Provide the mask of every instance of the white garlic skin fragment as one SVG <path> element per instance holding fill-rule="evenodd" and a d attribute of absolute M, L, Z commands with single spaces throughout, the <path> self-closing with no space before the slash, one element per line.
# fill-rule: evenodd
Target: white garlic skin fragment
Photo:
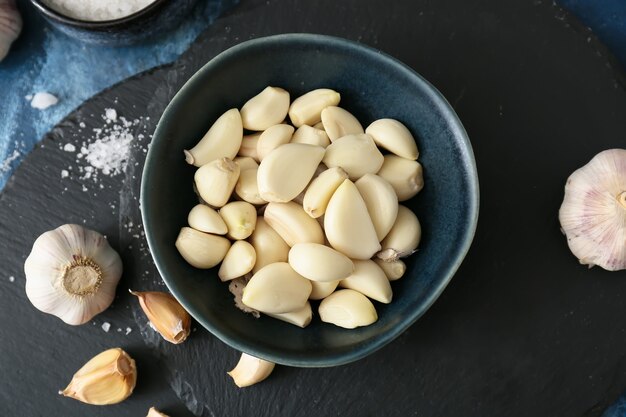
<path fill-rule="evenodd" d="M 260 205 L 268 203 L 261 196 L 258 188 L 258 184 L 257 180 L 258 176 L 258 168 L 249 168 L 241 172 L 235 187 L 235 192 L 239 198 L 251 204 Z"/>
<path fill-rule="evenodd" d="M 334 141 L 326 149 L 326 153 L 322 162 L 329 167 L 341 167 L 347 172 L 351 180 L 356 180 L 364 175 L 368 173 L 377 173 L 383 165 L 384 157 L 378 149 L 370 136 L 365 134 L 359 134 L 344 136 Z"/>
<path fill-rule="evenodd" d="M 281 88 L 268 86 L 257 95 L 246 102 L 241 109 L 241 116 L 244 128 L 249 130 L 258 131 L 262 131 L 274 125 L 281 123 L 286 117 L 289 109 L 290 101 L 290 97 L 288 92 Z"/>
<path fill-rule="evenodd" d="M 23 22 L 14 0 L 2 0 L 0 3 L 0 26 L 2 29 L 0 32 L 0 62 L 7 56 L 12 43 L 18 38 L 22 28 Z"/>
<path fill-rule="evenodd" d="M 264 217 L 266 221 L 280 236 L 287 244 L 291 247 L 298 243 L 324 243 L 324 233 L 319 223 L 305 212 L 302 207 L 292 201 L 285 203 L 269 203 L 265 210 Z"/>
<path fill-rule="evenodd" d="M 311 281 L 312 286 L 312 290 L 309 299 L 312 300 L 319 300 L 323 299 L 327 297 L 334 292 L 339 284 L 340 280 L 335 281 L 324 282 L 318 281 Z"/>
<path fill-rule="evenodd" d="M 378 175 L 372 174 L 366 174 L 354 183 L 355 184 L 365 203 L 375 228 L 379 241 L 382 241 L 392 228 L 397 216 L 398 208 L 398 200 L 394 189 L 388 182 Z"/>
<path fill-rule="evenodd" d="M 397 195 L 400 202 L 410 199 L 421 191 L 424 185 L 422 165 L 419 162 L 407 159 L 394 155 L 385 155 L 383 164 L 377 174 L 391 184 Z"/>
<path fill-rule="evenodd" d="M 245 239 L 251 235 L 256 225 L 257 219 L 257 209 L 251 204 L 244 201 L 234 201 L 223 206 L 218 212 L 228 227 L 228 237 L 232 239 L 239 240 Z"/>
<path fill-rule="evenodd" d="M 99 233 L 74 224 L 67 224 L 44 233 L 37 238 L 24 265 L 26 280 L 26 294 L 31 303 L 40 311 L 54 315 L 70 325 L 79 325 L 87 322 L 110 306 L 115 296 L 115 290 L 122 273 L 122 262 L 117 252 L 111 248 L 104 236 Z"/>
<path fill-rule="evenodd" d="M 310 145 L 289 143 L 276 148 L 264 158 L 259 167 L 257 175 L 257 181 L 261 198 L 267 201 L 282 203 L 290 201 L 303 191 L 309 183 L 324 155 L 324 148 Z"/>
<path fill-rule="evenodd" d="M 254 274 L 244 289 L 242 300 L 245 305 L 249 307 L 264 313 L 286 313 L 300 309 L 304 307 L 308 299 L 312 289 L 310 281 L 300 275 L 287 263 L 282 262 L 267 265 Z"/>
<path fill-rule="evenodd" d="M 234 163 L 235 161 L 240 167 L 240 172 L 242 172 L 249 169 L 258 169 L 258 162 L 251 157 L 245 156 L 238 156 L 233 159 Z"/>
<path fill-rule="evenodd" d="M 329 247 L 315 243 L 297 243 L 289 250 L 288 260 L 291 267 L 302 276 L 312 281 L 328 282 L 340 280 L 349 276 L 354 272 L 355 267 L 352 261 L 345 255 Z"/>
<path fill-rule="evenodd" d="M 248 241 L 239 240 L 232 244 L 220 266 L 218 273 L 220 280 L 224 282 L 243 276 L 252 271 L 256 261 L 256 252 L 253 246 Z"/>
<path fill-rule="evenodd" d="M 301 96 L 294 100 L 289 108 L 289 117 L 293 125 L 297 128 L 305 124 L 311 126 L 321 121 L 321 113 L 326 107 L 338 105 L 341 97 L 339 93 L 330 89 L 315 89 Z"/>
<path fill-rule="evenodd" d="M 252 356 L 245 353 L 242 353 L 239 361 L 233 370 L 229 371 L 227 375 L 231 376 L 235 384 L 240 388 L 251 386 L 264 380 L 271 374 L 276 364 Z"/>
<path fill-rule="evenodd" d="M 392 290 L 389 280 L 383 270 L 372 260 L 354 260 L 355 271 L 350 276 L 340 281 L 339 286 L 345 288 L 353 289 L 372 299 L 387 304 L 391 302 L 392 298 Z"/>
<path fill-rule="evenodd" d="M 191 265 L 199 269 L 209 269 L 220 263 L 224 258 L 231 245 L 229 240 L 221 236 L 201 232 L 188 227 L 183 227 L 180 232 L 176 241 L 175 245 L 182 257 Z"/>
<path fill-rule="evenodd" d="M 289 143 L 291 140 L 294 130 L 293 126 L 285 124 L 278 124 L 268 128 L 263 132 L 261 134 L 257 143 L 257 154 L 260 161 L 261 161 L 273 150 L 282 145 Z"/>
<path fill-rule="evenodd" d="M 419 153 L 414 137 L 404 124 L 394 119 L 379 119 L 370 124 L 367 128 L 365 132 L 370 135 L 378 146 L 385 149 L 398 156 L 411 160 L 417 160 Z"/>
<path fill-rule="evenodd" d="M 333 167 L 324 171 L 316 178 L 312 180 L 305 192 L 302 203 L 304 209 L 312 218 L 318 218 L 324 214 L 331 197 L 344 180 L 348 178 L 348 174 L 340 167 Z"/>
<path fill-rule="evenodd" d="M 386 261 L 376 257 L 372 260 L 383 270 L 389 281 L 394 281 L 400 279 L 405 274 L 406 270 L 406 265 L 401 259 Z"/>
<path fill-rule="evenodd" d="M 235 307 L 246 313 L 250 313 L 253 317 L 258 318 L 260 317 L 260 312 L 251 308 L 242 303 L 243 292 L 248 282 L 252 275 L 247 273 L 245 276 L 237 278 L 230 280 L 228 288 L 233 296 Z"/>
<path fill-rule="evenodd" d="M 401 204 L 398 208 L 398 214 L 395 222 L 392 228 L 385 238 L 381 243 L 382 248 L 381 252 L 377 254 L 377 257 L 386 261 L 393 261 L 399 258 L 408 256 L 414 253 L 418 246 L 421 239 L 421 225 L 416 215 L 411 210 Z"/>
<path fill-rule="evenodd" d="M 291 139 L 291 143 L 297 143 L 308 144 L 317 146 L 321 146 L 325 148 L 331 143 L 329 138 L 326 132 L 322 129 L 315 128 L 307 125 L 302 125 L 296 130 Z"/>
<path fill-rule="evenodd" d="M 249 239 L 255 250 L 256 254 L 256 262 L 251 272 L 255 273 L 263 267 L 270 264 L 278 262 L 287 262 L 290 248 L 275 230 L 266 222 L 264 217 L 258 217 L 256 227 Z"/>
<path fill-rule="evenodd" d="M 227 158 L 222 158 L 210 162 L 197 169 L 194 175 L 195 185 L 200 196 L 206 203 L 214 207 L 222 207 L 227 203 L 234 189 L 240 174 L 240 168 L 236 163 Z"/>
<path fill-rule="evenodd" d="M 335 192 L 329 202 L 324 217 L 324 231 L 331 246 L 335 249 L 353 259 L 370 259 L 381 247 L 373 224 L 364 201 L 355 185 L 347 178 Z"/>
<path fill-rule="evenodd" d="M 613 271 L 626 269 L 626 149 L 611 149 L 600 152 L 592 158 L 590 162 L 572 173 L 566 182 L 564 199 L 559 211 L 559 219 L 563 233 L 566 235 L 569 248 L 582 264 L 592 266 L 597 265 L 606 270 Z"/>
<path fill-rule="evenodd" d="M 198 204 L 192 208 L 188 216 L 188 222 L 189 226 L 201 232 L 224 235 L 228 232 L 228 229 L 222 218 L 217 211 L 206 205 L 202 204 Z"/>
<path fill-rule="evenodd" d="M 327 106 L 321 113 L 321 119 L 325 130 L 331 142 L 333 142 L 337 139 L 344 136 L 354 134 L 363 134 L 364 130 L 360 122 L 350 113 L 345 109 L 335 106 Z"/>
<path fill-rule="evenodd" d="M 249 157 L 253 159 L 257 162 L 260 161 L 257 150 L 258 143 L 261 133 L 256 133 L 252 134 L 243 136 L 242 142 L 237 155 L 240 157 Z"/>
<path fill-rule="evenodd" d="M 343 328 L 350 329 L 369 325 L 377 321 L 378 317 L 374 306 L 368 298 L 359 292 L 349 289 L 344 289 L 335 292 L 328 296 L 320 303 L 319 310 L 320 319 L 324 322 L 331 323 Z"/>
<path fill-rule="evenodd" d="M 266 315 L 302 328 L 304 328 L 309 325 L 312 320 L 312 310 L 311 305 L 308 301 L 303 308 L 291 312 L 283 313 L 278 313 L 274 314 L 270 313 L 265 313 Z"/>
<path fill-rule="evenodd" d="M 226 158 L 233 159 L 237 154 L 242 143 L 243 131 L 241 116 L 237 109 L 230 109 L 216 120 L 209 130 L 199 142 L 192 149 L 184 151 L 187 163 L 199 167 L 219 158 Z"/>

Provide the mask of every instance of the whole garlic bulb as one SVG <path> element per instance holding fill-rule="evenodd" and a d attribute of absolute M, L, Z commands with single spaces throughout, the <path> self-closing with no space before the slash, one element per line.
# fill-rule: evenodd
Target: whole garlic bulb
<path fill-rule="evenodd" d="M 611 149 L 599 153 L 586 165 L 575 171 L 568 179 L 565 186 L 565 196 L 559 212 L 559 220 L 571 251 L 579 260 L 581 264 L 592 266 L 597 265 L 609 271 L 626 269 L 626 149 Z"/>
<path fill-rule="evenodd" d="M 2 61 L 8 53 L 12 42 L 16 40 L 20 33 L 22 28 L 22 21 L 21 16 L 15 4 L 15 0 L 0 0 L 0 61 Z"/>
<path fill-rule="evenodd" d="M 120 257 L 110 246 L 105 238 L 97 232 L 72 224 L 67 224 L 43 234 L 36 240 L 24 266 L 26 278 L 26 294 L 33 305 L 40 310 L 58 317 L 68 324 L 73 325 L 83 324 L 107 308 L 113 302 L 116 287 L 122 272 L 122 263 Z"/>

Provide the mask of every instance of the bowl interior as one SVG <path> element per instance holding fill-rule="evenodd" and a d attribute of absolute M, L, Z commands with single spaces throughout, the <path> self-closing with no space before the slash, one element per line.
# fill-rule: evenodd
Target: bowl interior
<path fill-rule="evenodd" d="M 423 314 L 439 295 L 458 267 L 470 244 L 476 224 L 478 208 L 478 186 L 472 150 L 463 127 L 446 101 L 432 86 L 402 64 L 370 48 L 332 37 L 300 34 L 275 36 L 247 42 L 222 53 L 193 76 L 170 103 L 157 127 L 146 162 L 142 182 L 142 213 L 149 246 L 160 273 L 171 291 L 198 321 L 223 341 L 237 349 L 274 362 L 295 366 L 330 366 L 346 363 L 363 357 L 392 340 Z M 239 107 L 267 85 L 279 86 L 288 90 L 294 98 L 315 88 L 326 87 L 339 91 L 342 97 L 340 105 L 354 114 L 365 126 L 379 118 L 394 118 L 403 122 L 415 136 L 424 170 L 425 188 L 418 196 L 404 203 L 417 214 L 422 224 L 423 234 L 419 252 L 407 259 L 407 272 L 403 278 L 393 283 L 394 299 L 390 305 L 375 303 L 380 319 L 371 326 L 349 330 L 322 323 L 317 316 L 305 330 L 267 317 L 257 319 L 236 309 L 226 284 L 219 281 L 215 270 L 197 270 L 187 264 L 177 252 L 174 243 L 181 227 L 186 225 L 187 212 L 198 202 L 192 188 L 195 168 L 184 163 L 183 150 L 194 146 L 218 116 L 230 108 Z"/>

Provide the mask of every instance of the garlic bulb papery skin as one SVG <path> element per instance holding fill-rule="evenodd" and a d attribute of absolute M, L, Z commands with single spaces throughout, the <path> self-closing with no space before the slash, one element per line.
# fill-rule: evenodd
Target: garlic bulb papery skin
<path fill-rule="evenodd" d="M 57 316 L 66 323 L 72 325 L 79 325 L 87 322 L 110 306 L 115 296 L 115 290 L 122 273 L 122 262 L 117 252 L 111 248 L 104 236 L 99 233 L 74 224 L 67 224 L 39 236 L 33 245 L 32 251 L 25 262 L 26 290 L 27 297 L 36 308 L 44 312 Z"/>
<path fill-rule="evenodd" d="M 0 62 L 7 56 L 12 43 L 18 38 L 22 28 L 22 19 L 14 0 L 0 0 Z"/>
<path fill-rule="evenodd" d="M 559 219 L 563 233 L 566 235 L 569 248 L 582 264 L 592 266 L 597 265 L 609 271 L 626 269 L 626 149 L 611 149 L 599 153 L 586 165 L 575 171 L 566 182 L 564 199 L 559 211 Z"/>

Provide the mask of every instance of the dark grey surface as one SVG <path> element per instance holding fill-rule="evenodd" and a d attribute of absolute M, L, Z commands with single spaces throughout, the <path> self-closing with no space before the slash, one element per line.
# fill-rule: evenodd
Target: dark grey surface
<path fill-rule="evenodd" d="M 578 266 L 559 231 L 557 216 L 566 177 L 602 149 L 626 146 L 626 96 L 623 77 L 607 60 L 605 49 L 559 10 L 540 1 L 462 1 L 458 0 L 386 2 L 336 2 L 304 1 L 248 1 L 211 27 L 174 66 L 159 69 L 119 85 L 86 103 L 51 133 L 18 170 L 0 198 L 0 246 L 4 270 L 0 278 L 0 411 L 7 415 L 143 416 L 150 405 L 163 406 L 173 417 L 186 415 L 168 383 L 198 415 L 257 415 L 596 416 L 626 387 L 623 347 L 626 343 L 626 275 Z M 140 164 L 125 175 L 105 180 L 105 189 L 83 192 L 80 181 L 61 180 L 58 172 L 73 161 L 75 156 L 59 150 L 60 144 L 85 140 L 77 124 L 83 120 L 88 128 L 102 125 L 98 115 L 113 104 L 124 117 L 150 116 L 144 129 L 150 133 L 167 101 L 197 68 L 224 48 L 248 38 L 288 31 L 318 32 L 351 38 L 381 49 L 407 63 L 435 85 L 455 107 L 473 142 L 481 183 L 481 216 L 475 242 L 462 268 L 434 307 L 398 340 L 362 362 L 331 369 L 279 369 L 263 384 L 244 390 L 235 389 L 224 372 L 234 364 L 238 354 L 199 328 L 183 346 L 164 345 L 145 326 L 145 321 L 125 291 L 128 286 L 139 289 L 161 288 L 142 240 L 122 225 L 140 220 L 136 202 L 143 145 L 134 154 Z M 121 250 L 126 270 L 113 307 L 88 324 L 75 329 L 35 310 L 24 297 L 22 264 L 36 235 L 61 223 L 82 222 L 109 235 L 113 246 Z M 97 352 L 112 346 L 122 346 L 138 359 L 139 377 L 137 392 L 126 402 L 112 407 L 92 407 L 56 395 L 77 368 Z M 113 330 L 128 326 L 134 329 L 127 337 Z M 113 331 L 104 334 L 99 325 L 110 321 Z"/>

